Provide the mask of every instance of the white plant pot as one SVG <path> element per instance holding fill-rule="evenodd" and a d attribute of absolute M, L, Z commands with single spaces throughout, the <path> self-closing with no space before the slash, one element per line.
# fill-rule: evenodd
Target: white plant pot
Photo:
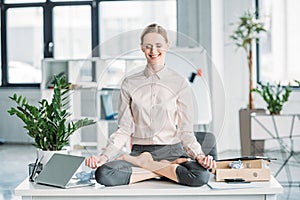
<path fill-rule="evenodd" d="M 53 151 L 46 151 L 39 149 L 37 149 L 37 155 L 40 161 L 40 158 L 41 160 L 40 162 L 44 165 L 43 166 L 46 164 L 53 155 L 53 154 L 57 153 L 62 154 L 68 154 L 68 150 L 64 149 L 65 150 Z"/>

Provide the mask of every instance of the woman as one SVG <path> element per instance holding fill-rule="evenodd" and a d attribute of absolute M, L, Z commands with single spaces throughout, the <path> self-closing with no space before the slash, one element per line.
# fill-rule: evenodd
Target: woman
<path fill-rule="evenodd" d="M 100 156 L 93 156 L 85 160 L 86 165 L 92 168 L 97 168 L 95 175 L 96 180 L 101 184 L 108 186 L 122 185 L 134 183 L 148 179 L 158 177 L 165 177 L 180 184 L 191 186 L 200 186 L 208 182 L 209 174 L 208 169 L 215 168 L 216 164 L 211 155 L 205 156 L 193 132 L 193 126 L 192 91 L 187 81 L 182 77 L 172 70 L 168 69 L 165 65 L 165 59 L 166 53 L 170 46 L 166 30 L 157 24 L 151 24 L 145 28 L 141 36 L 141 48 L 147 60 L 147 65 L 143 71 L 125 78 L 121 87 L 121 91 L 119 109 L 119 127 L 117 131 L 111 135 L 108 146 Z M 133 144 L 130 155 L 125 154 L 115 159 L 118 154 L 124 145 L 130 138 Z"/>

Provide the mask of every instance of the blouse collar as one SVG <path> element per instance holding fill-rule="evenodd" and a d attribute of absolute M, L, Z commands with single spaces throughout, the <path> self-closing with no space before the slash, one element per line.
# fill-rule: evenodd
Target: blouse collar
<path fill-rule="evenodd" d="M 155 73 L 153 73 L 146 65 L 144 72 L 144 73 L 146 77 L 147 78 L 148 78 L 153 75 L 156 75 L 159 79 L 160 77 L 160 79 L 168 74 L 168 70 L 166 66 L 165 66 L 159 71 Z"/>

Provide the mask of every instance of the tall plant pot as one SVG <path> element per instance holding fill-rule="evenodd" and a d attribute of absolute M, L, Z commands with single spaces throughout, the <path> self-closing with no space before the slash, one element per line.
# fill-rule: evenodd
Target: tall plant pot
<path fill-rule="evenodd" d="M 263 156 L 264 142 L 264 140 L 252 140 L 251 137 L 251 114 L 254 113 L 266 113 L 266 109 L 240 109 L 239 112 L 239 121 L 240 135 L 241 151 L 241 155 L 244 156 L 248 156 L 252 155 Z"/>

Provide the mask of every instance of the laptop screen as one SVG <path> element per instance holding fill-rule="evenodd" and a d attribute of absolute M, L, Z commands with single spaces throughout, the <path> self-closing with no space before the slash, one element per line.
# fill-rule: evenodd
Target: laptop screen
<path fill-rule="evenodd" d="M 50 159 L 38 176 L 36 177 L 35 182 L 38 183 L 50 185 L 60 187 L 65 187 L 71 179 L 84 160 L 85 159 L 84 157 L 61 154 L 59 154 L 55 153 Z"/>

